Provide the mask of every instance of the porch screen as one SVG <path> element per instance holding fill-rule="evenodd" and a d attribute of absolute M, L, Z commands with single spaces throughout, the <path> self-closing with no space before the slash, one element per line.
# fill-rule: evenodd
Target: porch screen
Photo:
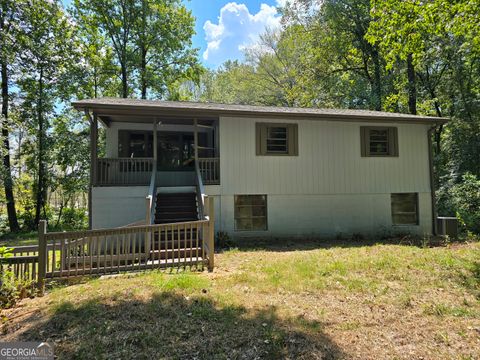
<path fill-rule="evenodd" d="M 153 157 L 153 132 L 144 131 L 119 130 L 118 135 L 118 156 L 121 158 L 127 158 L 131 157 L 136 158 L 140 158 Z"/>

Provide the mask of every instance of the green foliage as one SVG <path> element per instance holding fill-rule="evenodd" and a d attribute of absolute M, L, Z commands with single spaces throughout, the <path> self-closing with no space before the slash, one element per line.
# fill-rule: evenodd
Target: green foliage
<path fill-rule="evenodd" d="M 0 272 L 0 308 L 6 308 L 14 306 L 17 301 L 26 297 L 33 295 L 35 292 L 33 281 L 21 279 L 17 278 L 11 269 L 8 268 L 8 265 L 3 264 L 3 268 Z M 4 263 L 5 259 L 12 258 L 11 248 L 0 246 L 0 263 Z"/>
<path fill-rule="evenodd" d="M 201 70 L 198 60 L 197 49 L 191 49 L 191 39 L 194 33 L 194 18 L 180 0 L 129 0 L 125 1 L 113 0 L 75 0 L 73 12 L 81 30 L 87 62 L 84 72 L 87 76 L 90 87 L 95 96 L 116 89 L 121 97 L 138 96 L 143 98 L 152 97 L 166 97 L 170 91 L 175 92 L 170 86 L 182 80 L 198 80 Z M 118 75 L 122 83 L 111 82 L 107 76 Z M 107 87 L 103 84 L 105 80 L 111 84 Z M 103 52 L 106 56 L 99 56 L 99 50 Z"/>
<path fill-rule="evenodd" d="M 227 232 L 220 231 L 216 233 L 215 238 L 215 247 L 218 248 L 222 249 L 231 247 L 233 244 L 232 240 Z"/>
<path fill-rule="evenodd" d="M 457 216 L 461 222 L 465 224 L 468 229 L 480 235 L 480 179 L 469 173 L 467 173 L 462 176 L 462 181 L 454 185 L 451 190 L 451 196 L 453 205 L 457 212 Z"/>
<path fill-rule="evenodd" d="M 34 282 L 30 280 L 20 279 L 16 277 L 12 270 L 3 270 L 0 274 L 0 308 L 8 308 L 14 306 L 18 301 L 27 297 L 35 296 L 36 291 Z"/>

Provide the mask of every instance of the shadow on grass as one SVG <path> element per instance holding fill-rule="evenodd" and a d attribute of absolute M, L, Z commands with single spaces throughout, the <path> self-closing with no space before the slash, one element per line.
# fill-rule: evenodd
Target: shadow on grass
<path fill-rule="evenodd" d="M 19 336 L 23 340 L 46 340 L 55 342 L 55 351 L 59 358 L 91 359 L 96 358 L 148 359 L 155 358 L 194 359 L 243 359 L 266 358 L 273 359 L 284 358 L 299 359 L 335 359 L 345 357 L 340 350 L 323 332 L 323 324 L 300 317 L 286 321 L 279 318 L 274 307 L 267 307 L 256 311 L 248 310 L 242 307 L 220 307 L 205 295 L 189 298 L 169 292 L 157 293 L 146 301 L 122 299 L 94 300 L 77 305 L 67 302 L 56 308 L 47 321 L 36 325 Z"/>
<path fill-rule="evenodd" d="M 318 249 L 339 248 L 350 248 L 372 246 L 379 244 L 390 245 L 399 245 L 421 247 L 431 247 L 446 246 L 445 239 L 438 237 L 434 237 L 427 239 L 423 239 L 419 237 L 411 236 L 403 236 L 392 238 L 374 238 L 370 239 L 358 238 L 344 239 L 346 238 L 336 239 L 293 238 L 247 238 L 231 241 L 232 247 L 242 251 L 247 251 L 264 250 L 281 252 L 294 251 L 305 251 Z M 462 239 L 454 242 L 463 243 Z M 219 251 L 225 250 L 220 248 Z"/>

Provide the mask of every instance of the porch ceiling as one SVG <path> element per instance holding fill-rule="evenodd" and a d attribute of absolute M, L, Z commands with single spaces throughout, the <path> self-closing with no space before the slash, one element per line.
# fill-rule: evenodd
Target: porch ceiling
<path fill-rule="evenodd" d="M 194 118 L 197 118 L 199 125 L 211 125 L 216 118 L 208 117 L 194 117 L 163 115 L 159 114 L 151 115 L 139 113 L 140 114 L 116 114 L 104 113 L 100 111 L 93 111 L 94 114 L 98 116 L 99 119 L 104 125 L 109 126 L 113 122 L 145 123 L 151 124 L 155 121 L 160 122 L 163 124 L 189 125 L 193 125 Z"/>

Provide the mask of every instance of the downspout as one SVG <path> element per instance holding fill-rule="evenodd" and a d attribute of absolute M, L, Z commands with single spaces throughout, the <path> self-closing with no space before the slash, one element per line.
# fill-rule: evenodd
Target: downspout
<path fill-rule="evenodd" d="M 428 147 L 429 169 L 430 180 L 431 198 L 432 220 L 432 227 L 433 235 L 438 235 L 437 226 L 437 213 L 436 204 L 435 189 L 434 166 L 433 162 L 432 137 L 434 131 L 436 131 L 438 124 L 436 124 L 430 128 L 427 133 L 428 141 Z"/>

